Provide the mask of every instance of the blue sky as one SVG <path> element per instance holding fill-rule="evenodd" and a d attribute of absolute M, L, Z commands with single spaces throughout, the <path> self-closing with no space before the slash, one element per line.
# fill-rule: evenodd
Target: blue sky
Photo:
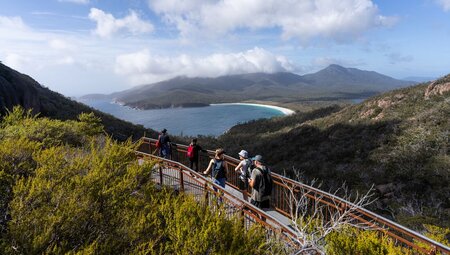
<path fill-rule="evenodd" d="M 412 76 L 437 77 L 450 73 L 450 0 L 294 0 L 72 0 L 0 0 L 0 61 L 7 65 L 31 76 L 49 88 L 69 96 L 77 96 L 90 93 L 108 93 L 129 88 L 136 85 L 151 83 L 181 75 L 214 77 L 221 75 L 255 72 L 272 72 L 287 71 L 303 74 L 317 71 L 331 64 L 376 71 L 397 78 Z"/>

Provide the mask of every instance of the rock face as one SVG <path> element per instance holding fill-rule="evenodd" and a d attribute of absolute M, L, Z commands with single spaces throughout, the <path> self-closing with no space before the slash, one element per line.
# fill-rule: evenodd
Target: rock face
<path fill-rule="evenodd" d="M 34 113 L 37 113 L 41 111 L 41 107 L 39 97 L 41 92 L 40 90 L 44 88 L 38 83 L 28 76 L 22 74 L 0 63 L 0 113 L 4 112 L 6 109 L 10 109 L 16 105 L 21 105 L 25 108 L 28 109 L 32 108 Z"/>
<path fill-rule="evenodd" d="M 406 97 L 405 95 L 401 93 L 397 93 L 397 94 L 367 103 L 366 107 L 369 109 L 362 111 L 359 115 L 360 118 L 370 118 L 373 120 L 381 120 L 385 117 L 384 111 L 388 109 L 401 103 Z"/>
<path fill-rule="evenodd" d="M 430 98 L 430 96 L 437 95 L 442 95 L 446 92 L 450 91 L 450 82 L 440 83 L 439 83 L 436 81 L 435 81 L 431 83 L 427 88 L 424 95 L 426 100 Z"/>

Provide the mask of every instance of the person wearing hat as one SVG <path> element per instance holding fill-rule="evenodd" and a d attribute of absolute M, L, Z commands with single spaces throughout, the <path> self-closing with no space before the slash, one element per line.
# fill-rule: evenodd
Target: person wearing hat
<path fill-rule="evenodd" d="M 251 199 L 250 203 L 261 209 L 266 208 L 270 208 L 270 200 L 272 189 L 272 179 L 270 174 L 270 170 L 268 168 L 265 164 L 261 155 L 257 155 L 251 159 L 255 162 L 254 163 L 255 167 L 252 172 L 251 177 L 249 181 L 249 185 L 252 189 Z"/>
<path fill-rule="evenodd" d="M 250 167 L 252 164 L 252 162 L 250 158 L 249 160 L 248 153 L 246 150 L 242 150 L 237 154 L 239 155 L 240 163 L 236 166 L 235 171 L 240 173 L 238 180 L 238 185 L 240 189 L 242 192 L 244 200 L 248 201 L 247 200 L 247 195 L 248 179 L 250 176 Z"/>
<path fill-rule="evenodd" d="M 169 159 L 171 158 L 171 143 L 169 135 L 167 133 L 167 129 L 163 128 L 165 129 L 162 129 L 160 134 L 158 138 L 159 142 L 159 146 L 160 151 L 159 152 L 159 156 L 164 158 Z"/>

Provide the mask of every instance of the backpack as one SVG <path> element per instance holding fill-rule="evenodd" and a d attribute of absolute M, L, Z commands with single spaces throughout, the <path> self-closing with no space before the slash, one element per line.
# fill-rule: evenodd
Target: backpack
<path fill-rule="evenodd" d="M 219 160 L 214 159 L 214 163 L 213 168 L 211 174 L 214 179 L 222 178 L 226 178 L 226 174 L 224 164 L 225 163 L 223 160 L 217 161 Z"/>
<path fill-rule="evenodd" d="M 254 162 L 250 159 L 246 159 L 248 164 L 247 168 L 246 177 L 249 178 L 250 178 L 252 169 L 254 168 L 253 163 Z"/>
<path fill-rule="evenodd" d="M 194 147 L 193 145 L 189 145 L 187 149 L 187 156 L 189 159 L 193 159 L 194 157 Z"/>
<path fill-rule="evenodd" d="M 265 170 L 267 171 L 264 171 L 260 168 L 256 168 L 254 169 L 258 169 L 262 174 L 263 175 L 261 179 L 262 180 L 260 184 L 259 185 L 258 189 L 257 189 L 259 193 L 261 193 L 263 197 L 265 196 L 269 196 L 273 193 L 272 192 L 273 181 L 268 169 Z"/>

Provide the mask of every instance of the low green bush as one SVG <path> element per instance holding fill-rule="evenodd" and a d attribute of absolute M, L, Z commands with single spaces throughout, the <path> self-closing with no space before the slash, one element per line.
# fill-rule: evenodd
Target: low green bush
<path fill-rule="evenodd" d="M 396 246 L 395 247 L 394 241 L 386 235 L 383 235 L 376 231 L 361 230 L 350 227 L 341 232 L 334 232 L 327 237 L 327 247 L 326 254 L 335 255 L 342 255 L 340 254 L 353 255 L 361 254 L 368 255 L 400 255 L 415 254 L 410 250 Z"/>

